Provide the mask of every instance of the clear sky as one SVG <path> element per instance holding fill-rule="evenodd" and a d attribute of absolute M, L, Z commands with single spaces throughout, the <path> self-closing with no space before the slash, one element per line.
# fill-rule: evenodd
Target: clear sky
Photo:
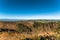
<path fill-rule="evenodd" d="M 60 0 L 0 0 L 0 19 L 60 19 Z"/>

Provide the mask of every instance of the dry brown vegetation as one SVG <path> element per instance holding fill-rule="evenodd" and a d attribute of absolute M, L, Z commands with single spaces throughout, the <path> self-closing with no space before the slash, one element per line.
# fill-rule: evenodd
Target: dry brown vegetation
<path fill-rule="evenodd" d="M 26 38 L 30 38 L 34 40 L 40 40 L 40 36 L 45 37 L 50 36 L 48 37 L 52 36 L 56 37 L 56 40 L 60 40 L 59 37 L 60 39 L 60 22 L 58 21 L 23 21 L 11 22 L 1 21 L 0 24 L 0 32 L 1 30 L 0 35 L 0 40 L 23 40 L 24 39 L 25 40 Z"/>

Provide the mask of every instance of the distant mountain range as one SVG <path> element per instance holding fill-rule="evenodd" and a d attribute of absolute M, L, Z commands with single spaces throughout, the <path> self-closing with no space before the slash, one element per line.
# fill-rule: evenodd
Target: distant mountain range
<path fill-rule="evenodd" d="M 0 21 L 60 21 L 60 19 L 0 19 Z"/>

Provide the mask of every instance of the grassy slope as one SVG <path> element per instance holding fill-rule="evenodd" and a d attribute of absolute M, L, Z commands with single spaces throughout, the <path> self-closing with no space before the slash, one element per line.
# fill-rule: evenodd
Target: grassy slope
<path fill-rule="evenodd" d="M 41 22 L 46 24 L 46 21 L 37 21 L 39 22 L 35 21 L 37 22 L 34 24 L 35 25 L 30 28 L 34 31 L 33 32 L 29 34 L 25 33 L 27 32 L 19 33 L 14 32 L 16 33 L 10 32 L 0 32 L 0 40 L 19 40 L 24 39 L 29 37 L 30 38 L 34 39 L 35 40 L 35 39 L 39 40 L 40 39 L 39 36 L 44 36 L 44 34 L 47 35 L 54 35 L 55 36 L 57 40 L 60 40 L 60 27 L 57 28 L 58 29 L 53 29 L 51 32 L 50 30 L 48 31 L 49 30 L 45 31 L 46 29 L 46 26 L 42 27 L 40 26 L 44 26 L 42 24 L 40 25 Z M 60 26 L 60 22 L 58 22 L 59 26 Z M 49 28 L 50 27 L 47 28 L 48 30 Z M 18 30 L 21 31 L 21 30 L 22 29 Z M 46 33 L 49 32 L 49 34 Z M 28 36 L 27 37 L 27 35 L 28 35 Z"/>

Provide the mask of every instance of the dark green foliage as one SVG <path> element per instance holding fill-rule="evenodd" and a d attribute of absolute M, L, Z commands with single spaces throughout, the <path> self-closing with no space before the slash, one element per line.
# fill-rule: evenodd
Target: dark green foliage
<path fill-rule="evenodd" d="M 25 38 L 27 39 L 23 39 L 26 40 L 33 40 L 30 38 Z"/>
<path fill-rule="evenodd" d="M 56 37 L 54 36 L 43 36 L 45 37 L 41 36 L 34 39 L 35 40 L 56 40 Z"/>
<path fill-rule="evenodd" d="M 18 31 L 21 32 L 32 32 L 32 29 L 27 26 L 22 24 L 18 24 L 18 29 L 19 27 Z"/>
<path fill-rule="evenodd" d="M 33 27 L 36 28 L 37 28 L 42 24 L 39 22 L 34 22 L 34 23 Z"/>
<path fill-rule="evenodd" d="M 60 33 L 60 27 L 59 27 L 54 31 L 57 32 L 59 35 Z"/>

